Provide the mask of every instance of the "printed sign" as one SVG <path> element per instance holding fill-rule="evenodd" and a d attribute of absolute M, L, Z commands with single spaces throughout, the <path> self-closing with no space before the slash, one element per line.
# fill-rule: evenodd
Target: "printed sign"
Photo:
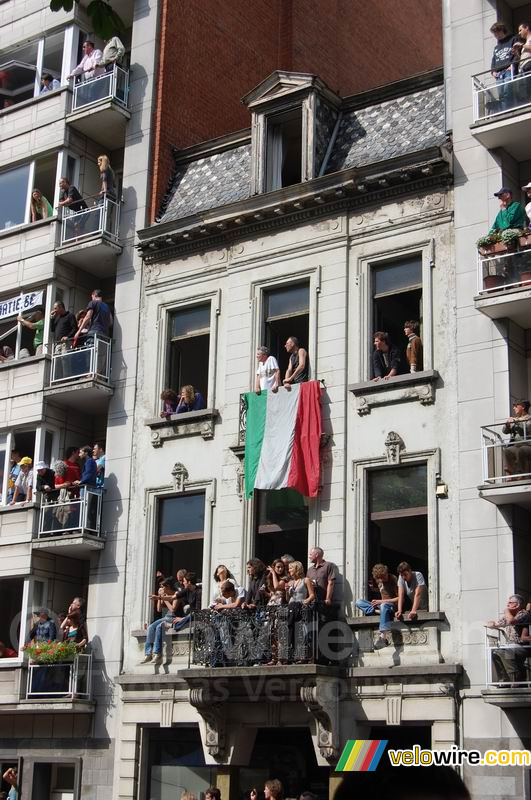
<path fill-rule="evenodd" d="M 6 301 L 0 301 L 0 321 L 7 318 L 17 315 L 43 304 L 43 290 L 40 291 L 32 292 L 25 294 L 21 294 L 13 298 Z"/>

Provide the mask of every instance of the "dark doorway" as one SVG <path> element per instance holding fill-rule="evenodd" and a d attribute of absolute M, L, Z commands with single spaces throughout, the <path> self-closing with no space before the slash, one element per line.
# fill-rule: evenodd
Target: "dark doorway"
<path fill-rule="evenodd" d="M 308 508 L 302 495 L 291 489 L 260 491 L 254 492 L 257 497 L 255 535 L 255 555 L 267 564 L 271 564 L 273 560 L 285 554 L 289 554 L 304 565 L 307 563 L 308 545 Z"/>
<path fill-rule="evenodd" d="M 159 504 L 157 563 L 156 567 L 167 577 L 174 576 L 179 568 L 196 573 L 197 580 L 201 580 L 203 555 L 204 519 L 205 494 L 187 494 L 162 499 Z"/>
<path fill-rule="evenodd" d="M 147 799 L 154 800 L 179 799 L 183 791 L 191 791 L 198 797 L 204 797 L 204 793 L 207 788 L 216 784 L 216 768 L 205 765 L 199 730 L 196 724 L 165 729 L 155 728 L 147 730 L 149 738 L 147 786 Z"/>
<path fill-rule="evenodd" d="M 307 283 L 286 286 L 264 292 L 264 313 L 265 343 L 270 349 L 271 353 L 278 361 L 282 380 L 284 378 L 288 365 L 289 358 L 285 348 L 285 341 L 292 336 L 297 338 L 301 347 L 308 349 L 309 327 L 309 287 Z M 309 353 L 310 365 L 312 354 Z"/>

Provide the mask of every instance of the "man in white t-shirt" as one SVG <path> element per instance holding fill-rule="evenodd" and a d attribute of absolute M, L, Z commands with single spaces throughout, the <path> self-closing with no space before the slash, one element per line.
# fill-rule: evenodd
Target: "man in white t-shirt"
<path fill-rule="evenodd" d="M 398 606 L 395 617 L 398 620 L 402 618 L 405 603 L 407 599 L 412 606 L 406 617 L 410 620 L 416 619 L 418 610 L 427 610 L 428 606 L 427 586 L 424 577 L 420 571 L 413 571 L 409 563 L 404 561 L 399 564 L 397 568 L 398 576 Z"/>
<path fill-rule="evenodd" d="M 276 393 L 280 384 L 280 372 L 278 363 L 275 357 L 271 356 L 269 348 L 265 346 L 259 346 L 256 355 L 258 363 L 255 380 L 255 390 L 258 395 L 263 390 L 271 390 Z"/>
<path fill-rule="evenodd" d="M 525 208 L 526 215 L 529 222 L 531 225 L 531 180 L 524 186 L 522 186 L 522 190 L 526 192 L 528 202 L 526 203 Z"/>

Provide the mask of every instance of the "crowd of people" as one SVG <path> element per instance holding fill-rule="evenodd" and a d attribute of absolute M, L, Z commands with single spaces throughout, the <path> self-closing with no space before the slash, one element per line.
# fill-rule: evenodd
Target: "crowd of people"
<path fill-rule="evenodd" d="M 262 792 L 255 786 L 249 789 L 245 794 L 245 800 L 289 800 L 285 794 L 282 782 L 276 778 L 266 780 Z M 222 795 L 220 790 L 215 787 L 209 787 L 204 794 L 204 800 L 222 800 Z M 304 791 L 299 795 L 298 800 L 318 800 L 317 795 L 310 791 Z M 198 800 L 197 795 L 191 791 L 185 790 L 180 794 L 180 800 Z"/>
<path fill-rule="evenodd" d="M 531 24 L 527 22 L 520 22 L 517 36 L 511 33 L 505 23 L 497 21 L 489 28 L 496 41 L 491 61 L 491 74 L 495 78 L 498 89 L 498 95 L 489 100 L 490 112 L 495 113 L 506 110 L 531 99 L 531 89 L 526 81 L 521 80 L 515 85 L 510 84 L 516 77 L 524 77 L 531 73 Z"/>
<path fill-rule="evenodd" d="M 34 613 L 26 644 L 32 643 L 60 641 L 75 644 L 77 651 L 82 652 L 88 644 L 89 640 L 86 622 L 85 605 L 85 599 L 79 596 L 74 598 L 69 605 L 67 611 L 52 615 L 48 609 L 43 608 Z M 0 641 L 0 658 L 17 658 L 17 652 Z"/>
<path fill-rule="evenodd" d="M 337 576 L 337 567 L 324 559 L 324 551 L 316 546 L 309 553 L 310 566 L 306 571 L 301 563 L 287 553 L 267 566 L 259 558 L 251 558 L 247 563 L 248 588 L 241 586 L 225 564 L 218 565 L 214 572 L 214 585 L 209 609 L 215 615 L 223 615 L 235 609 L 259 614 L 267 609 L 287 608 L 288 629 L 292 631 L 302 609 L 317 603 L 330 609 L 334 606 L 334 594 Z M 174 577 L 165 577 L 159 570 L 156 577 L 157 590 L 148 597 L 154 605 L 157 618 L 148 626 L 146 639 L 144 663 L 162 664 L 162 648 L 164 631 L 169 628 L 178 631 L 189 624 L 193 613 L 202 609 L 202 586 L 194 573 L 180 569 Z M 271 646 L 258 654 L 258 661 L 272 667 L 284 660 L 278 646 L 278 631 L 271 632 Z M 295 654 L 292 647 L 285 655 Z"/>

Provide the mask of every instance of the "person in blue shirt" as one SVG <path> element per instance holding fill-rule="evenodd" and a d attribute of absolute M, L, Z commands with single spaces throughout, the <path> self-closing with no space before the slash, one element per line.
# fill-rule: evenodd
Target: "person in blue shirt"
<path fill-rule="evenodd" d="M 100 443 L 95 443 L 93 449 L 93 457 L 96 463 L 97 471 L 96 486 L 102 489 L 104 485 L 105 473 L 105 463 L 106 459 L 104 447 Z"/>
<path fill-rule="evenodd" d="M 3 775 L 3 779 L 6 783 L 10 785 L 10 789 L 8 793 L 8 800 L 18 800 L 19 792 L 18 776 L 18 772 L 17 768 L 9 767 Z"/>
<path fill-rule="evenodd" d="M 47 642 L 56 640 L 57 636 L 57 631 L 55 623 L 50 618 L 45 608 L 38 611 L 38 621 L 32 628 L 29 635 L 30 641 L 43 641 Z"/>
<path fill-rule="evenodd" d="M 182 413 L 205 409 L 205 402 L 200 392 L 194 390 L 193 385 L 184 385 L 181 389 L 179 402 L 175 413 Z"/>
<path fill-rule="evenodd" d="M 80 481 L 74 482 L 78 485 L 83 485 L 92 487 L 96 487 L 97 483 L 97 466 L 92 454 L 94 449 L 90 446 L 86 446 L 80 449 L 80 454 L 82 461 L 82 472 Z"/>

